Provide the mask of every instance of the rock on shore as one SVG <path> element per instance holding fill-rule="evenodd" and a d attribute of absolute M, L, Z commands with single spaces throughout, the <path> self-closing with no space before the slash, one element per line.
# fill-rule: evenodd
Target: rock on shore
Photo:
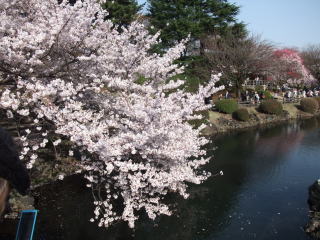
<path fill-rule="evenodd" d="M 308 202 L 310 211 L 308 224 L 305 226 L 305 230 L 309 235 L 315 239 L 320 239 L 320 179 L 316 181 L 309 187 L 309 195 Z"/>

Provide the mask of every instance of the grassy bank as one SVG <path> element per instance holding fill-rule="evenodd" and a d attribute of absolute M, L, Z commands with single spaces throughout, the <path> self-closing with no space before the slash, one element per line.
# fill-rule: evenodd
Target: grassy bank
<path fill-rule="evenodd" d="M 229 114 L 222 113 L 215 111 L 209 111 L 208 115 L 209 125 L 204 131 L 204 135 L 211 135 L 233 131 L 243 129 L 265 125 L 274 124 L 295 119 L 300 119 L 309 118 L 315 116 L 319 114 L 319 112 L 313 114 L 304 112 L 300 110 L 297 103 L 284 103 L 283 106 L 283 112 L 279 115 L 266 114 L 259 111 L 257 106 L 245 107 L 241 107 L 247 109 L 250 115 L 249 120 L 245 122 L 236 120 Z"/>

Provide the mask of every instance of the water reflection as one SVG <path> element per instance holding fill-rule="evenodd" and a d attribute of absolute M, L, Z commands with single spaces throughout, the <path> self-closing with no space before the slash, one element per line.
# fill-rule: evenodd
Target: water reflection
<path fill-rule="evenodd" d="M 63 182 L 39 189 L 40 195 L 38 203 L 40 210 L 40 228 L 46 235 L 46 239 L 93 239 L 97 240 L 104 239 L 168 240 L 241 239 L 308 239 L 301 228 L 307 220 L 307 187 L 317 178 L 320 171 L 320 163 L 317 159 L 320 153 L 319 118 L 310 120 L 287 124 L 260 130 L 249 130 L 221 137 L 214 140 L 214 145 L 209 145 L 208 150 L 214 154 L 214 160 L 205 167 L 212 172 L 224 171 L 224 176 L 214 177 L 199 186 L 190 186 L 191 199 L 185 200 L 175 196 L 170 196 L 170 200 L 175 203 L 175 215 L 170 217 L 162 216 L 153 221 L 148 220 L 146 216 L 142 216 L 134 233 L 124 223 L 120 223 L 107 230 L 97 228 L 95 224 L 91 224 L 88 220 L 92 215 L 91 208 L 91 197 L 80 178 L 70 178 Z M 214 152 L 210 151 L 217 146 Z"/>
<path fill-rule="evenodd" d="M 283 128 L 280 136 L 279 134 L 274 136 L 265 137 L 265 136 L 260 137 L 260 136 L 259 132 L 257 132 L 258 137 L 256 137 L 256 141 L 255 145 L 257 146 L 256 151 L 260 153 L 262 155 L 270 155 L 269 157 L 282 155 L 283 154 L 289 153 L 293 149 L 297 147 L 296 145 L 300 144 L 302 139 L 304 138 L 305 133 L 302 131 L 300 131 L 300 126 L 298 125 L 290 125 L 288 126 Z"/>

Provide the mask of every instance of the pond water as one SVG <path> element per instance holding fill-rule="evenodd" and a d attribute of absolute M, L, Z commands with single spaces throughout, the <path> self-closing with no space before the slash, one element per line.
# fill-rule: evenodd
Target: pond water
<path fill-rule="evenodd" d="M 207 146 L 214 159 L 205 167 L 212 172 L 216 173 L 222 170 L 225 175 L 212 177 L 203 184 L 190 187 L 191 197 L 187 200 L 172 197 L 172 202 L 176 202 L 175 206 L 176 212 L 172 217 L 161 216 L 153 222 L 142 216 L 138 222 L 134 232 L 128 228 L 126 223 L 120 223 L 107 229 L 102 229 L 88 221 L 93 216 L 91 205 L 91 194 L 84 186 L 83 181 L 78 177 L 71 177 L 62 182 L 40 189 L 37 206 L 40 210 L 38 232 L 44 239 L 93 240 L 181 240 L 264 239 L 309 239 L 302 229 L 308 219 L 308 187 L 320 176 L 320 119 L 313 118 L 308 120 L 262 129 L 247 130 L 216 138 L 213 145 Z"/>

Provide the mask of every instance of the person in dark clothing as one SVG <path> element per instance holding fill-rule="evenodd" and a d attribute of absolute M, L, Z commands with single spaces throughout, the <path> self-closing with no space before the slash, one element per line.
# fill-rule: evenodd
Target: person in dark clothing
<path fill-rule="evenodd" d="M 18 152 L 15 144 L 13 139 L 7 131 L 0 127 L 0 177 L 5 179 L 10 182 L 10 183 L 21 195 L 26 195 L 28 190 L 30 186 L 30 179 L 27 171 L 25 167 L 21 161 L 20 161 Z"/>
<path fill-rule="evenodd" d="M 20 161 L 18 152 L 15 144 L 13 139 L 7 131 L 0 127 L 0 179 L 4 187 L 7 183 L 9 186 L 7 191 L 2 191 L 2 194 L 6 193 L 8 196 L 11 187 L 16 189 L 21 195 L 26 195 L 30 186 L 30 179 L 27 171 L 25 167 L 21 161 Z M 0 199 L 5 199 L 4 196 L 0 196 Z M 1 216 L 1 211 L 0 214 Z"/>

